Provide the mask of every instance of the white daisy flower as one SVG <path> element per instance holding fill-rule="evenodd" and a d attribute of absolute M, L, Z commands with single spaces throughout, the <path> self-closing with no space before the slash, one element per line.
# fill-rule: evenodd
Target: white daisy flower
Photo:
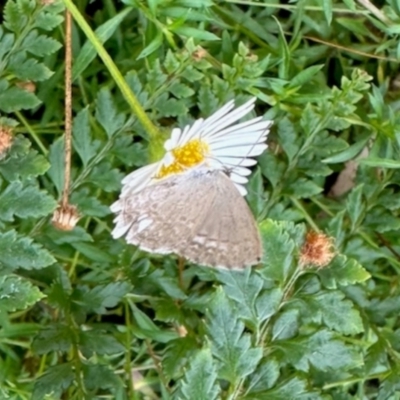
<path fill-rule="evenodd" d="M 256 98 L 252 99 L 236 109 L 233 100 L 229 102 L 207 119 L 198 119 L 191 125 L 186 126 L 183 130 L 179 128 L 173 128 L 170 139 L 165 142 L 164 146 L 166 153 L 160 161 L 138 169 L 126 176 L 122 181 L 123 186 L 119 201 L 115 202 L 111 207 L 112 212 L 120 212 L 123 199 L 151 184 L 173 174 L 183 173 L 189 169 L 204 165 L 212 169 L 228 171 L 231 179 L 241 194 L 245 196 L 247 192 L 244 186 L 248 181 L 247 176 L 251 174 L 251 169 L 245 168 L 257 164 L 253 157 L 260 155 L 267 147 L 266 138 L 273 122 L 259 117 L 237 124 L 233 124 L 254 109 Z"/>

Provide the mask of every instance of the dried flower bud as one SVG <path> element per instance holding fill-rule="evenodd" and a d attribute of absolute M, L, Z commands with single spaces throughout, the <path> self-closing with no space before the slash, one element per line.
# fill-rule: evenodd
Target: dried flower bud
<path fill-rule="evenodd" d="M 203 59 L 207 54 L 207 51 L 203 48 L 199 46 L 192 54 L 192 56 L 195 61 L 199 61 Z"/>
<path fill-rule="evenodd" d="M 33 93 L 36 91 L 36 86 L 33 82 L 29 81 L 19 81 L 21 82 L 17 82 L 16 85 L 17 86 L 22 89 L 28 92 Z"/>
<path fill-rule="evenodd" d="M 335 255 L 333 248 L 333 240 L 329 237 L 324 234 L 313 231 L 307 233 L 305 242 L 301 250 L 300 259 L 300 264 L 303 268 L 308 265 L 313 266 L 319 268 L 323 268 L 329 264 Z"/>
<path fill-rule="evenodd" d="M 76 225 L 79 220 L 80 216 L 77 210 L 76 206 L 67 204 L 69 205 L 64 206 L 60 204 L 54 213 L 52 219 L 52 223 L 56 228 L 60 230 L 69 231 L 73 229 Z"/>
<path fill-rule="evenodd" d="M 8 149 L 11 147 L 13 139 L 12 132 L 12 128 L 8 126 L 1 126 L 0 124 L 0 159 L 4 158 L 5 155 Z"/>
<path fill-rule="evenodd" d="M 188 333 L 186 327 L 184 325 L 180 325 L 175 329 L 177 329 L 178 335 L 181 337 L 185 337 L 187 334 Z"/>

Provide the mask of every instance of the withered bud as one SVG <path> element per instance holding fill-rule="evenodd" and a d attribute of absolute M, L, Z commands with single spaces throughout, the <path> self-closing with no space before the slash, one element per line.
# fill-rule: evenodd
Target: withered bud
<path fill-rule="evenodd" d="M 177 332 L 180 337 L 186 337 L 187 333 L 188 333 L 186 327 L 184 325 L 180 325 L 176 328 L 177 330 Z"/>
<path fill-rule="evenodd" d="M 305 241 L 301 250 L 300 257 L 300 264 L 302 267 L 309 266 L 317 267 L 319 269 L 326 267 L 331 261 L 335 255 L 335 252 L 333 248 L 333 240 L 326 235 L 315 231 L 311 231 L 307 233 Z"/>
<path fill-rule="evenodd" d="M 78 211 L 76 206 L 68 204 L 64 206 L 60 204 L 53 214 L 52 221 L 53 226 L 60 230 L 68 231 L 73 230 L 80 218 Z"/>
<path fill-rule="evenodd" d="M 192 54 L 192 56 L 195 61 L 199 61 L 203 59 L 207 54 L 207 51 L 203 48 L 199 46 L 198 47 Z"/>
<path fill-rule="evenodd" d="M 36 86 L 33 82 L 29 81 L 19 81 L 21 82 L 17 82 L 16 85 L 17 86 L 22 89 L 28 92 L 33 93 L 36 91 Z"/>
<path fill-rule="evenodd" d="M 1 126 L 0 124 L 0 159 L 4 158 L 5 155 L 7 151 L 11 146 L 13 141 L 13 137 L 12 134 L 13 130 L 11 127 L 7 126 Z"/>

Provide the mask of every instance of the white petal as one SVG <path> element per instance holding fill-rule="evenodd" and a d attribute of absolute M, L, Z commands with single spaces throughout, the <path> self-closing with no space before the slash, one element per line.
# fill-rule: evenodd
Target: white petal
<path fill-rule="evenodd" d="M 215 160 L 219 163 L 228 167 L 228 168 L 232 168 L 238 165 L 240 165 L 244 167 L 252 166 L 256 164 L 258 162 L 255 160 L 250 158 L 234 157 L 219 157 Z"/>
<path fill-rule="evenodd" d="M 169 151 L 176 147 L 178 143 L 180 138 L 183 134 L 180 128 L 174 128 L 172 131 L 170 139 L 166 140 L 165 144 L 164 142 L 164 147 L 166 151 Z"/>
<path fill-rule="evenodd" d="M 234 183 L 241 184 L 246 184 L 248 181 L 248 179 L 233 172 L 231 172 L 229 176 L 230 176 L 230 178 Z"/>
<path fill-rule="evenodd" d="M 213 150 L 213 154 L 216 158 L 225 157 L 238 157 L 247 158 L 254 157 L 259 155 L 267 148 L 267 144 L 258 144 L 254 145 L 250 144 L 252 145 L 233 146 L 221 148 L 222 149 Z"/>
<path fill-rule="evenodd" d="M 199 137 L 199 131 L 204 121 L 202 118 L 197 120 L 191 126 L 187 126 L 185 129 L 185 135 L 182 135 L 178 145 L 181 146 L 185 144 L 194 138 Z"/>
<path fill-rule="evenodd" d="M 227 128 L 216 133 L 208 140 L 209 143 L 213 143 L 219 139 L 225 139 L 226 137 L 230 137 L 238 135 L 242 135 L 246 136 L 251 135 L 267 136 L 267 135 L 272 124 L 272 121 L 267 121 L 261 120 L 262 116 L 245 122 Z"/>
<path fill-rule="evenodd" d="M 240 184 L 236 184 L 235 182 L 235 186 L 243 197 L 247 195 L 247 191 L 245 187 Z"/>
<path fill-rule="evenodd" d="M 210 120 L 206 120 L 202 128 L 202 137 L 211 137 L 211 136 L 232 124 L 250 112 L 254 107 L 255 98 L 252 98 L 251 100 L 226 115 L 222 118 L 218 119 L 212 119 L 210 124 Z"/>

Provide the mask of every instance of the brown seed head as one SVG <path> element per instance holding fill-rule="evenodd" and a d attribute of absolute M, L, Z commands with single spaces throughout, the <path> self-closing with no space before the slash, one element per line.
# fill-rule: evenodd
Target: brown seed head
<path fill-rule="evenodd" d="M 0 159 L 2 159 L 5 155 L 8 149 L 11 147 L 13 139 L 12 132 L 13 131 L 11 127 L 7 126 L 1 126 L 0 124 Z"/>
<path fill-rule="evenodd" d="M 300 265 L 303 267 L 310 265 L 316 267 L 320 269 L 323 268 L 329 264 L 335 255 L 335 252 L 333 248 L 333 240 L 329 237 L 324 234 L 313 231 L 307 233 L 305 241 L 301 250 L 300 259 Z"/>
<path fill-rule="evenodd" d="M 207 54 L 207 51 L 203 48 L 199 46 L 192 54 L 192 56 L 195 61 L 199 61 L 203 59 Z"/>
<path fill-rule="evenodd" d="M 52 218 L 52 223 L 56 228 L 60 230 L 69 231 L 73 229 L 76 225 L 79 220 L 80 216 L 77 210 L 76 206 L 67 204 L 66 206 L 60 205 L 58 207 L 55 211 Z"/>

